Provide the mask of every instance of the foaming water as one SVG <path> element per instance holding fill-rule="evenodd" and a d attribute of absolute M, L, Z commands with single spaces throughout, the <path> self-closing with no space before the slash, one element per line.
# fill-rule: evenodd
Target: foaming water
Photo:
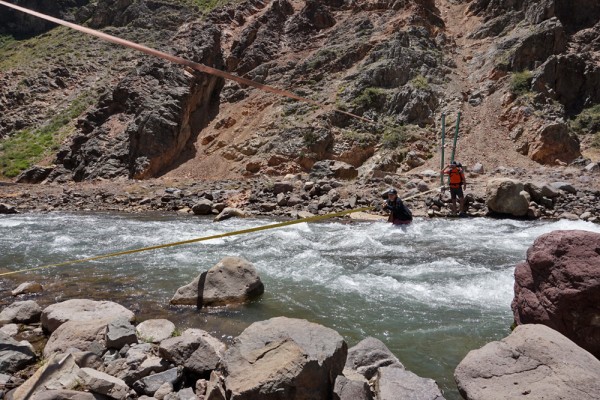
<path fill-rule="evenodd" d="M 4 299 L 17 282 L 34 279 L 44 283 L 47 291 L 37 300 L 43 305 L 72 298 L 91 298 L 117 301 L 137 311 L 139 319 L 163 317 L 173 320 L 180 328 L 199 327 L 221 335 L 225 341 L 236 335 L 252 322 L 280 315 L 307 319 L 336 329 L 352 345 L 368 335 L 382 339 L 410 371 L 437 380 L 448 399 L 459 398 L 452 377 L 453 370 L 468 351 L 508 335 L 512 320 L 513 274 L 515 264 L 525 258 L 525 251 L 540 234 L 559 229 L 581 229 L 600 232 L 600 226 L 583 222 L 531 222 L 481 219 L 429 220 L 417 219 L 412 225 L 399 228 L 380 222 L 299 224 L 294 226 L 69 266 L 38 271 L 0 281 Z M 4 270 L 14 270 L 119 251 L 208 236 L 273 223 L 268 220 L 230 220 L 216 224 L 206 219 L 172 216 L 142 216 L 103 214 L 55 214 L 0 216 L 0 267 Z M 256 266 L 266 287 L 265 295 L 259 300 L 239 308 L 224 308 L 200 312 L 191 308 L 172 308 L 167 303 L 178 287 L 184 285 L 225 256 L 243 256 Z"/>

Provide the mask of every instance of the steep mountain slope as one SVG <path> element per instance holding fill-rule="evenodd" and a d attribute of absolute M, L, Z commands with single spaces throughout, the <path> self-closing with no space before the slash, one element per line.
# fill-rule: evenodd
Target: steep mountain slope
<path fill-rule="evenodd" d="M 554 165 L 568 163 L 580 156 L 580 142 L 567 121 L 600 102 L 599 4 L 588 0 L 503 1 L 499 0 L 452 1 L 332 0 L 255 0 L 232 4 L 202 17 L 197 8 L 168 1 L 122 1 L 104 0 L 83 5 L 67 2 L 62 12 L 80 22 L 146 43 L 183 56 L 267 84 L 291 90 L 324 104 L 318 108 L 170 65 L 85 38 L 77 47 L 89 46 L 93 49 L 72 61 L 75 49 L 66 47 L 64 55 L 43 55 L 53 66 L 67 64 L 68 84 L 59 84 L 54 72 L 30 67 L 40 61 L 35 55 L 26 66 L 17 61 L 0 64 L 0 78 L 10 90 L 0 92 L 0 106 L 9 111 L 0 118 L 0 136 L 15 137 L 28 129 L 30 134 L 87 92 L 86 101 L 94 104 L 84 117 L 58 130 L 66 140 L 56 156 L 45 159 L 57 166 L 28 173 L 21 180 L 82 180 L 108 178 L 184 177 L 194 179 L 234 179 L 261 174 L 279 175 L 323 168 L 323 159 L 347 163 L 348 177 L 354 167 L 362 178 L 439 167 L 438 142 L 441 114 L 448 114 L 447 128 L 450 134 L 458 111 L 463 114 L 457 155 L 466 166 L 481 161 L 488 169 L 503 165 L 534 169 L 540 164 Z M 335 107 L 365 116 L 376 123 L 361 122 L 336 112 Z M 19 85 L 27 74 L 44 78 L 22 91 Z M 70 35 L 59 27 L 44 35 Z M 594 135 L 583 135 L 586 148 Z"/>

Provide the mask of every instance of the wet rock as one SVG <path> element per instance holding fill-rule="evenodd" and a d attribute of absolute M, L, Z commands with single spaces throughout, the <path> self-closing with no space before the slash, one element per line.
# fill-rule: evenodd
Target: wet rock
<path fill-rule="evenodd" d="M 17 211 L 15 207 L 7 204 L 1 203 L 0 204 L 0 214 L 17 214 Z"/>
<path fill-rule="evenodd" d="M 496 179 L 488 181 L 486 197 L 486 204 L 489 210 L 494 213 L 506 214 L 518 217 L 523 217 L 527 215 L 530 201 L 529 195 L 524 189 L 524 185 L 520 182 L 510 179 Z"/>
<path fill-rule="evenodd" d="M 200 308 L 206 306 L 210 306 L 244 302 L 248 300 L 261 295 L 264 291 L 264 287 L 256 270 L 252 264 L 242 258 L 236 257 L 226 257 L 207 271 L 199 275 L 196 279 L 186 286 L 179 288 L 174 296 L 171 300 L 171 304 L 180 305 L 196 305 Z"/>
<path fill-rule="evenodd" d="M 254 398 L 263 397 L 273 399 L 329 399 L 333 389 L 335 377 L 341 374 L 347 353 L 346 343 L 338 333 L 328 328 L 303 320 L 280 317 L 254 323 L 238 336 L 235 342 L 226 352 L 223 358 L 224 383 L 227 393 L 231 393 L 231 398 Z"/>
<path fill-rule="evenodd" d="M 175 331 L 175 325 L 171 321 L 164 319 L 151 319 L 143 322 L 136 326 L 136 332 L 142 341 L 156 343 L 160 342 L 171 337 Z"/>
<path fill-rule="evenodd" d="M 90 321 L 108 319 L 112 320 L 118 318 L 123 317 L 132 322 L 135 317 L 133 312 L 116 303 L 108 301 L 96 301 L 84 299 L 73 299 L 59 303 L 53 304 L 44 309 L 41 317 L 42 327 L 49 332 L 55 331 L 60 325 L 67 321 Z"/>
<path fill-rule="evenodd" d="M 81 368 L 78 373 L 78 377 L 80 378 L 82 386 L 86 389 L 94 393 L 105 395 L 113 399 L 119 400 L 126 399 L 129 392 L 129 388 L 125 382 L 120 379 L 111 376 L 102 372 L 89 368 Z"/>
<path fill-rule="evenodd" d="M 519 326 L 507 337 L 500 341 L 489 343 L 480 349 L 471 351 L 456 368 L 454 376 L 461 394 L 464 398 L 474 400 L 485 400 L 497 398 L 515 399 L 525 397 L 535 399 L 594 399 L 600 391 L 600 361 L 561 334 L 543 325 L 529 324 Z"/>
<path fill-rule="evenodd" d="M 1 332 L 0 333 L 0 373 L 4 373 L 11 374 L 18 371 L 31 363 L 35 362 L 36 358 L 35 354 L 31 345 L 27 341 L 18 342 L 9 336 Z"/>
<path fill-rule="evenodd" d="M 597 305 L 600 300 L 600 270 L 596 267 L 600 262 L 600 234 L 586 231 L 555 231 L 539 237 L 527 251 L 527 260 L 515 268 L 515 294 L 512 304 L 516 324 L 544 324 L 560 332 L 576 343 L 596 356 L 600 356 L 600 328 L 597 323 Z"/>
<path fill-rule="evenodd" d="M 227 207 L 221 211 L 214 219 L 215 222 L 217 222 L 236 217 L 244 218 L 247 214 L 245 212 L 239 209 L 230 207 Z"/>
<path fill-rule="evenodd" d="M 12 296 L 17 296 L 21 294 L 26 294 L 39 293 L 43 292 L 43 288 L 42 285 L 36 282 L 25 282 L 21 284 L 11 292 Z"/>
<path fill-rule="evenodd" d="M 24 301 L 17 301 L 4 308 L 0 314 L 0 324 L 13 322 L 24 323 L 30 323 L 39 322 L 42 311 L 40 306 L 34 300 L 28 300 Z"/>

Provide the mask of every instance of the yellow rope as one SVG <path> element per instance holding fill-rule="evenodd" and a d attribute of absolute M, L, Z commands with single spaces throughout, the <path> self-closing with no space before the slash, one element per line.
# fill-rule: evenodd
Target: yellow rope
<path fill-rule="evenodd" d="M 249 233 L 278 228 L 308 222 L 314 222 L 348 215 L 354 213 L 372 210 L 374 206 L 370 206 L 355 209 L 315 216 L 263 226 L 235 231 L 204 237 L 141 248 L 117 252 L 101 255 L 80 259 L 73 260 L 14 271 L 2 273 L 0 273 L 0 277 L 25 272 L 63 266 L 109 258 L 125 255 L 171 247 L 228 237 Z M 430 193 L 439 189 L 438 187 L 434 189 L 411 196 L 404 199 L 406 201 Z"/>

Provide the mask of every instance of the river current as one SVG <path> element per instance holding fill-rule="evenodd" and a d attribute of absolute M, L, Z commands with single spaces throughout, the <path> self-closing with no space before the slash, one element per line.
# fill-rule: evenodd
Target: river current
<path fill-rule="evenodd" d="M 189 327 L 200 327 L 228 342 L 252 322 L 279 316 L 302 318 L 336 329 L 351 346 L 367 336 L 373 336 L 383 341 L 408 369 L 421 376 L 436 379 L 447 399 L 460 399 L 452 376 L 455 367 L 469 351 L 508 335 L 513 320 L 510 305 L 513 296 L 514 266 L 525 258 L 527 249 L 540 234 L 561 229 L 581 229 L 600 232 L 600 225 L 577 221 L 533 222 L 480 219 L 417 219 L 411 226 L 399 228 L 380 222 L 329 222 L 298 225 L 97 261 L 40 270 L 0 279 L 2 304 L 8 304 L 10 291 L 21 281 L 35 280 L 45 285 L 45 292 L 36 299 L 42 306 L 73 298 L 87 298 L 116 301 L 136 311 L 138 319 L 169 318 L 182 331 Z M 274 223 L 266 219 L 237 219 L 214 223 L 207 219 L 184 216 L 49 213 L 0 216 L 0 270 L 9 271 L 119 251 L 190 239 Z M 175 291 L 225 256 L 242 256 L 255 265 L 265 285 L 265 294 L 258 300 L 244 306 L 198 311 L 191 307 L 172 307 L 167 304 Z"/>

